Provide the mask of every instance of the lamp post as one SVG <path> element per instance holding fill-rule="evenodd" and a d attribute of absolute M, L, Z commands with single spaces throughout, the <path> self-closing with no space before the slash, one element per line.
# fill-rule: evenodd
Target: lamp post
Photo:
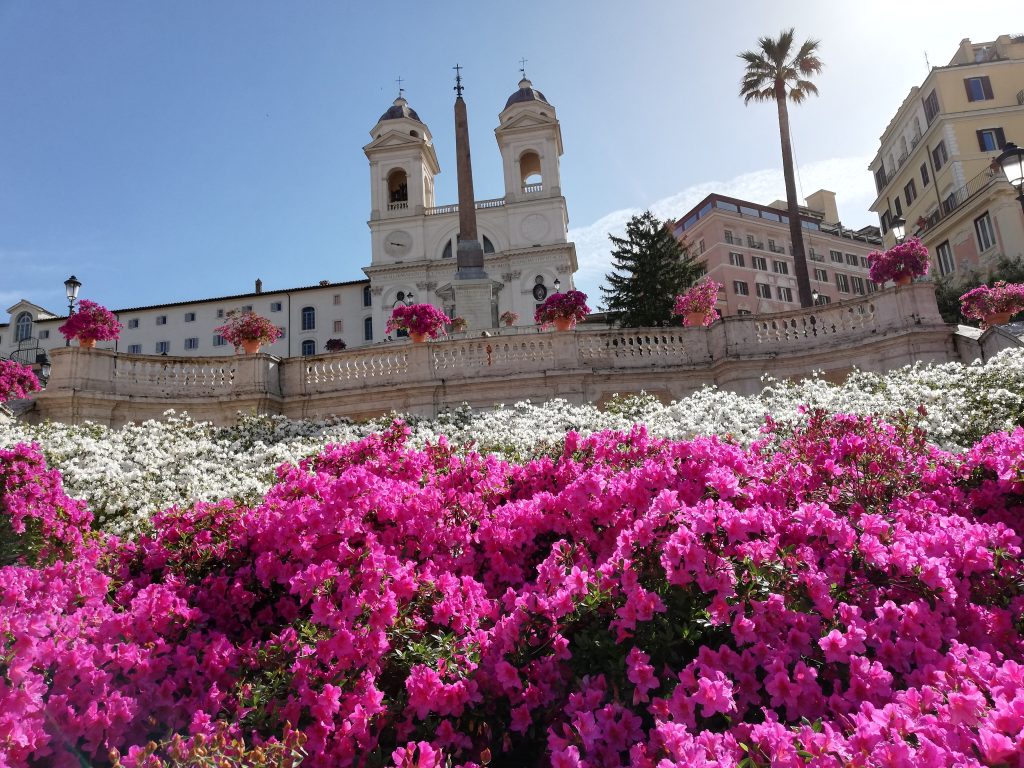
<path fill-rule="evenodd" d="M 1007 142 L 1004 146 L 1003 152 L 996 157 L 993 164 L 1001 168 L 1007 180 L 1018 192 L 1018 199 L 1024 213 L 1024 149 L 1018 147 L 1012 142 Z"/>
<path fill-rule="evenodd" d="M 898 216 L 891 222 L 891 226 L 897 245 L 903 242 L 906 232 L 906 221 L 902 216 Z"/>
<path fill-rule="evenodd" d="M 39 372 L 38 377 L 43 387 L 45 387 L 49 379 L 52 367 L 51 361 L 46 352 L 42 350 L 42 352 L 37 353 L 35 361 L 39 368 Z"/>
<path fill-rule="evenodd" d="M 561 283 L 560 279 L 556 277 L 553 284 L 556 293 L 560 293 Z"/>
<path fill-rule="evenodd" d="M 75 301 L 77 300 L 79 290 L 82 284 L 73 274 L 64 283 L 69 304 L 68 314 L 69 320 L 73 313 Z M 65 347 L 70 346 L 70 339 L 67 338 Z"/>

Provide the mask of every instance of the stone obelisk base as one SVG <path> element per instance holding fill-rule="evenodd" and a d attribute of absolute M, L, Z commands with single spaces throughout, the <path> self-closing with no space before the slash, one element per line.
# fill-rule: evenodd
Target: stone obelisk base
<path fill-rule="evenodd" d="M 452 282 L 456 314 L 464 318 L 467 322 L 467 330 L 473 331 L 487 330 L 493 328 L 492 306 L 493 302 L 493 283 L 488 277 L 474 279 L 457 279 Z"/>

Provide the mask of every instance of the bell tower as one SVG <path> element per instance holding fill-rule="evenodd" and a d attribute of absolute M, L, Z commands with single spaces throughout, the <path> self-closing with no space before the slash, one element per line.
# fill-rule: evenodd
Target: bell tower
<path fill-rule="evenodd" d="M 399 95 L 370 132 L 373 140 L 362 148 L 369 162 L 371 179 L 371 221 L 412 216 L 422 216 L 425 209 L 434 206 L 434 180 L 440 169 L 429 129 L 409 105 L 400 88 Z"/>
<path fill-rule="evenodd" d="M 499 117 L 499 126 L 494 130 L 502 157 L 506 201 L 515 202 L 546 197 L 561 197 L 559 159 L 563 152 L 561 132 L 555 108 L 549 103 L 543 93 L 535 89 L 524 72 L 517 89 L 508 99 Z"/>

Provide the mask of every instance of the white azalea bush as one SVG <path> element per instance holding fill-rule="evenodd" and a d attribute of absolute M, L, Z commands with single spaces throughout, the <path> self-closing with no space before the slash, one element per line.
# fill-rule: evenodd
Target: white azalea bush
<path fill-rule="evenodd" d="M 909 414 L 942 449 L 963 450 L 985 435 L 1024 424 L 1024 350 L 1007 350 L 985 363 L 906 367 L 883 375 L 856 372 L 839 386 L 817 377 L 793 383 L 768 379 L 761 393 L 747 397 L 708 386 L 673 404 L 663 405 L 650 396 L 616 398 L 604 409 L 557 400 L 538 405 L 525 402 L 482 412 L 463 407 L 434 418 L 389 416 L 357 424 L 347 420 L 296 421 L 277 416 L 241 416 L 236 426 L 220 428 L 169 411 L 165 418 L 113 430 L 98 425 L 28 424 L 0 413 L 0 447 L 37 442 L 51 467 L 60 470 L 67 493 L 85 501 L 104 530 L 129 537 L 147 528 L 152 514 L 169 506 L 231 498 L 245 504 L 256 504 L 274 481 L 276 467 L 319 453 L 325 445 L 350 442 L 386 428 L 395 417 L 404 419 L 412 431 L 412 444 L 420 448 L 444 435 L 454 447 L 494 453 L 516 462 L 560 451 L 569 430 L 585 435 L 607 429 L 624 430 L 636 423 L 645 424 L 654 436 L 683 440 L 699 435 L 720 435 L 746 446 L 757 437 L 767 413 L 779 422 L 803 422 L 808 410 L 862 414 Z"/>

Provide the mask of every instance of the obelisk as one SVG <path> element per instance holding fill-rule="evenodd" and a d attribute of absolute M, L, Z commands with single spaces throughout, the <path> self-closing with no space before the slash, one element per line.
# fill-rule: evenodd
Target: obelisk
<path fill-rule="evenodd" d="M 457 98 L 454 105 L 460 231 L 457 240 L 456 276 L 453 285 L 456 313 L 467 321 L 469 329 L 487 329 L 493 327 L 492 309 L 493 297 L 492 283 L 484 269 L 483 249 L 478 235 L 469 138 L 467 108 L 462 93 L 461 66 L 455 65 Z"/>

